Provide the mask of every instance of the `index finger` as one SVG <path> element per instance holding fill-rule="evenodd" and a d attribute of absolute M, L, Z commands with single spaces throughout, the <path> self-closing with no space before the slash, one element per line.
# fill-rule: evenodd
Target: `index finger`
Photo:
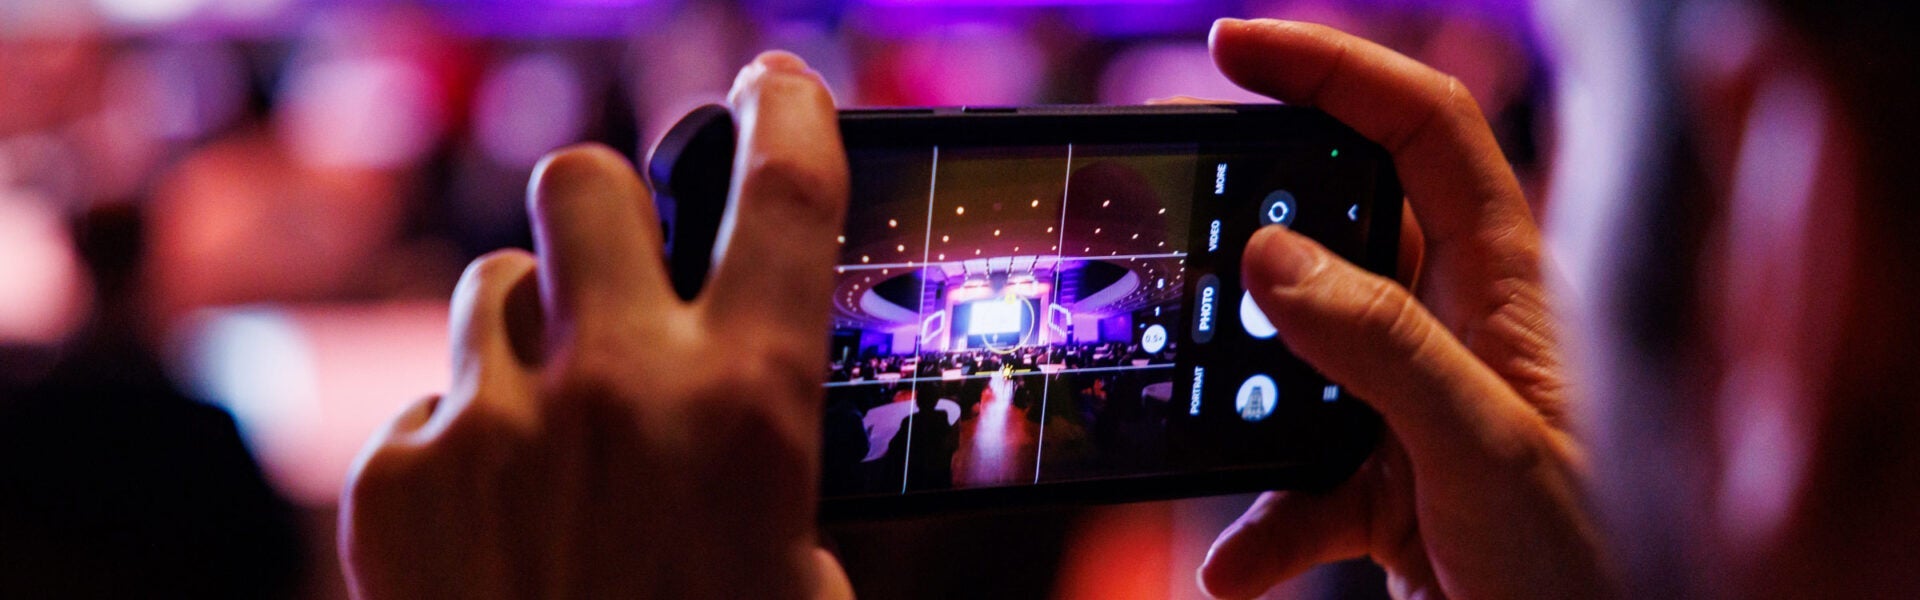
<path fill-rule="evenodd" d="M 1209 37 L 1214 58 L 1225 75 L 1247 89 L 1287 102 L 1321 108 L 1390 151 L 1429 242 L 1440 246 L 1486 237 L 1477 234 L 1491 231 L 1512 232 L 1537 240 L 1538 234 L 1520 188 L 1476 102 L 1458 80 L 1382 46 L 1321 25 L 1286 21 L 1222 19 L 1216 22 Z M 1538 252 L 1512 244 L 1502 250 Z"/>
<path fill-rule="evenodd" d="M 742 70 L 731 96 L 740 129 L 732 190 L 715 245 L 717 266 L 706 297 L 707 317 L 722 326 L 746 326 L 775 329 L 781 337 L 814 346 L 827 325 L 834 263 L 848 199 L 848 170 L 833 99 L 820 79 L 797 56 L 769 51 Z"/>

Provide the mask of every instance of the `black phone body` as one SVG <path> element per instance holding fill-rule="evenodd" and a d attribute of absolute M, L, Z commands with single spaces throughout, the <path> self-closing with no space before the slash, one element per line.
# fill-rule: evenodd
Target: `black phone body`
<path fill-rule="evenodd" d="M 1318 110 L 1275 105 L 842 110 L 841 127 L 851 170 L 851 201 L 836 268 L 823 422 L 822 515 L 824 519 L 871 518 L 1035 504 L 1127 501 L 1270 489 L 1324 489 L 1347 478 L 1376 446 L 1381 428 L 1377 415 L 1291 355 L 1240 284 L 1241 253 L 1256 228 L 1275 223 L 1308 235 L 1354 263 L 1392 277 L 1398 249 L 1402 193 L 1387 151 Z M 689 297 L 702 281 L 724 198 L 733 129 L 722 108 L 699 110 L 664 140 L 650 164 L 666 221 L 676 286 Z"/>

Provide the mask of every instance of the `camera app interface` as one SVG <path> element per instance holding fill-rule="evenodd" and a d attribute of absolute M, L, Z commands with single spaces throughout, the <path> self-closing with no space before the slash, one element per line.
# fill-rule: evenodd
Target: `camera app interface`
<path fill-rule="evenodd" d="M 1266 223 L 1295 227 L 1347 255 L 1363 253 L 1368 188 L 1331 186 L 1310 175 L 1329 166 L 1294 159 L 1301 151 L 1213 148 L 1190 145 L 1071 145 L 1024 147 L 928 147 L 852 151 L 853 196 L 837 269 L 824 434 L 823 491 L 830 497 L 1031 484 L 1163 473 L 1283 448 L 1316 409 L 1340 401 L 1339 392 L 1286 353 L 1271 324 L 1239 289 L 1239 253 L 1253 231 Z"/>

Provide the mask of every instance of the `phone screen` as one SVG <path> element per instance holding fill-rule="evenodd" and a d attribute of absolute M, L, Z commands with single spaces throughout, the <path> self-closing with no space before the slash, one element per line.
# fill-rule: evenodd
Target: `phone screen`
<path fill-rule="evenodd" d="M 1303 141 L 1180 144 L 934 145 L 849 149 L 853 194 L 836 272 L 824 423 L 823 498 L 835 499 L 1192 474 L 1308 461 L 1323 443 L 1328 417 L 1365 409 L 1292 355 L 1240 283 L 1241 252 L 1256 228 L 1276 224 L 1302 232 L 1358 264 L 1366 259 L 1383 177 L 1381 162 L 1343 153 L 1336 142 Z"/>

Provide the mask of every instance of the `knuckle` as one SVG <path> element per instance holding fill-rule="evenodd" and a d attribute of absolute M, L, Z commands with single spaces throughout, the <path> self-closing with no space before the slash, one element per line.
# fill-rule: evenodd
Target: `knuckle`
<path fill-rule="evenodd" d="M 1568 467 L 1567 455 L 1560 452 L 1558 443 L 1545 428 L 1521 428 L 1510 432 L 1506 435 L 1487 440 L 1481 451 L 1488 464 L 1499 471 L 1515 475 L 1535 474 L 1545 470 L 1558 470 Z"/>
<path fill-rule="evenodd" d="M 686 406 L 687 414 L 704 437 L 720 446 L 735 448 L 782 449 L 778 455 L 761 454 L 761 460 L 784 457 L 791 458 L 785 450 L 803 447 L 812 434 L 806 432 L 814 412 L 801 410 L 802 404 L 797 403 L 795 395 L 809 393 L 808 389 L 795 383 L 794 377 L 777 364 L 769 361 L 744 361 L 730 377 L 709 381 Z"/>
<path fill-rule="evenodd" d="M 1428 143 L 1459 143 L 1465 138 L 1472 137 L 1488 127 L 1476 101 L 1461 80 L 1450 74 L 1428 70 L 1434 77 L 1429 80 L 1436 89 L 1425 90 L 1421 95 L 1422 114 L 1409 114 L 1406 124 L 1394 139 L 1382 141 L 1398 156 L 1409 151 L 1409 145 Z"/>
<path fill-rule="evenodd" d="M 805 413 L 801 408 L 807 405 L 804 400 L 821 393 L 819 386 L 823 360 L 791 344 L 744 341 L 730 344 L 730 351 L 725 354 L 730 363 L 724 375 L 704 379 L 692 392 L 697 405 L 721 411 L 713 416 L 730 421 L 743 418 L 781 420 L 787 415 Z"/>
<path fill-rule="evenodd" d="M 520 399 L 496 393 L 483 391 L 478 393 L 451 418 L 444 434 L 441 449 L 456 452 L 468 452 L 477 444 L 490 444 L 508 440 L 523 439 L 531 434 L 533 427 Z"/>
<path fill-rule="evenodd" d="M 697 403 L 686 408 L 691 428 L 704 441 L 703 447 L 689 454 L 685 460 L 694 461 L 701 468 L 732 473 L 740 477 L 760 482 L 767 489 L 808 490 L 814 481 L 817 457 L 811 444 L 817 444 L 818 430 L 807 428 L 813 421 L 779 410 L 765 402 L 745 403 Z M 694 483 L 711 494 L 715 488 L 728 489 L 734 486 L 729 483 L 714 481 Z M 782 506 L 775 510 L 791 510 L 793 506 Z"/>
<path fill-rule="evenodd" d="M 529 194 L 529 201 L 536 212 L 551 201 L 570 196 L 566 192 L 585 189 L 604 181 L 607 174 L 627 167 L 626 159 L 617 152 L 605 146 L 594 143 L 584 143 L 556 150 L 542 158 L 534 169 L 533 188 L 537 193 Z"/>
<path fill-rule="evenodd" d="M 750 382 L 708 386 L 697 400 L 688 404 L 687 411 L 702 431 L 709 431 L 720 440 L 733 441 L 755 438 L 777 429 L 773 426 L 775 411 L 767 409 L 767 391 L 756 389 Z"/>
<path fill-rule="evenodd" d="M 1449 74 L 1444 78 L 1445 94 L 1438 109 L 1444 120 L 1449 123 L 1472 124 L 1480 123 L 1484 128 L 1485 116 L 1470 89 L 1456 76 Z"/>
<path fill-rule="evenodd" d="M 629 351 L 629 342 L 604 335 L 602 342 L 574 346 L 575 350 L 553 364 L 542 378 L 540 402 L 534 408 L 545 418 L 554 419 L 555 426 L 565 427 L 568 420 L 584 414 L 631 413 L 636 409 L 636 402 L 644 402 L 651 397 L 670 397 L 688 389 L 697 389 L 707 366 L 682 362 L 677 368 L 662 365 L 662 357 Z"/>
<path fill-rule="evenodd" d="M 775 49 L 762 52 L 756 56 L 753 62 L 767 68 L 774 69 L 805 70 L 806 66 L 804 61 L 789 51 Z"/>
<path fill-rule="evenodd" d="M 795 344 L 757 343 L 749 342 L 733 344 L 743 350 L 737 354 L 743 358 L 737 362 L 736 371 L 723 383 L 726 387 L 754 390 L 761 395 L 773 394 L 784 398 L 817 390 L 823 360 L 800 348 Z"/>
<path fill-rule="evenodd" d="M 785 62 L 774 57 L 791 55 L 772 54 L 761 57 L 760 62 L 767 67 L 754 82 L 762 96 L 778 97 L 785 101 L 806 100 L 817 106 L 822 104 L 831 105 L 831 99 L 824 82 L 819 75 L 811 71 L 781 63 Z"/>
<path fill-rule="evenodd" d="M 429 421 L 438 413 L 451 409 L 442 396 L 435 395 L 413 402 L 393 417 L 385 430 L 376 434 L 350 472 L 348 493 L 373 493 L 394 490 L 397 485 L 414 477 L 421 461 L 427 460 L 424 455 L 433 451 L 437 437 L 425 430 Z"/>
<path fill-rule="evenodd" d="M 1344 43 L 1349 34 L 1331 26 L 1319 23 L 1300 21 L 1276 21 L 1275 25 L 1282 30 L 1292 30 L 1303 36 L 1313 39 L 1323 45 L 1336 45 Z"/>
<path fill-rule="evenodd" d="M 492 297 L 503 296 L 512 285 L 533 266 L 536 260 L 531 254 L 519 249 L 503 249 L 487 253 L 471 262 L 459 280 L 454 296 L 456 312 L 469 312 L 488 309 L 491 303 L 483 300 Z"/>
<path fill-rule="evenodd" d="M 404 491 L 415 488 L 421 471 L 418 467 L 421 463 L 420 448 L 400 445 L 390 441 L 383 441 L 363 459 L 349 476 L 342 498 L 349 507 L 356 509 L 386 506 L 404 500 Z"/>
<path fill-rule="evenodd" d="M 618 153 L 603 145 L 592 143 L 584 143 L 561 148 L 548 154 L 541 160 L 536 169 L 543 180 L 550 178 L 556 181 L 562 181 L 598 173 L 612 161 L 625 162 Z"/>
<path fill-rule="evenodd" d="M 775 198 L 791 199 L 801 208 L 822 218 L 830 216 L 836 208 L 846 201 L 846 182 L 838 167 L 820 159 L 819 155 L 769 154 L 762 153 L 753 157 L 749 163 L 746 178 L 755 193 Z"/>
<path fill-rule="evenodd" d="M 764 383 L 777 389 L 788 390 L 798 394 L 810 393 L 817 390 L 821 382 L 825 360 L 813 348 L 792 344 L 775 345 L 765 351 L 761 372 Z"/>
<path fill-rule="evenodd" d="M 730 101 L 749 115 L 771 108 L 780 111 L 814 112 L 821 118 L 831 120 L 835 102 L 824 80 L 816 73 L 806 69 L 784 67 L 779 60 L 771 60 L 764 58 L 742 72 L 730 97 Z"/>
<path fill-rule="evenodd" d="M 506 248 L 492 251 L 480 256 L 470 263 L 465 276 L 489 284 L 509 283 L 537 261 L 531 253 L 517 248 Z"/>
<path fill-rule="evenodd" d="M 610 351 L 586 351 L 576 353 L 565 362 L 554 389 L 558 400 L 569 402 L 589 401 L 617 397 L 631 365 L 617 358 L 621 353 Z"/>
<path fill-rule="evenodd" d="M 608 376 L 630 368 L 639 361 L 649 337 L 659 329 L 652 323 L 658 317 L 645 317 L 629 313 L 609 311 L 603 313 L 580 314 L 574 317 L 571 323 L 563 324 L 552 342 L 555 372 L 564 377 Z"/>
<path fill-rule="evenodd" d="M 1423 310 L 1413 296 L 1398 285 L 1382 280 L 1373 280 L 1365 301 L 1361 305 L 1358 320 L 1375 338 L 1383 341 L 1400 356 L 1416 356 L 1427 343 L 1430 327 Z"/>

